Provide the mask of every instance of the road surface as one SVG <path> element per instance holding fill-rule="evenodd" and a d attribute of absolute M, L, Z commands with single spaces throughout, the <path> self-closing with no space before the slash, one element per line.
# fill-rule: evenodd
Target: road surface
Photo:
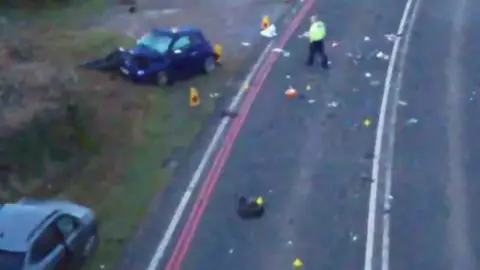
<path fill-rule="evenodd" d="M 479 157 L 475 136 L 480 128 L 476 120 L 479 111 L 476 91 L 480 91 L 477 72 L 480 61 L 475 58 L 480 47 L 480 32 L 476 27 L 480 22 L 480 4 L 471 0 L 416 0 L 411 3 L 410 14 L 402 36 L 392 76 L 392 84 L 383 125 L 384 142 L 381 149 L 379 178 L 373 184 L 370 179 L 376 139 L 376 132 L 389 61 L 376 58 L 379 51 L 390 54 L 393 43 L 383 35 L 396 32 L 406 1 L 314 1 L 284 48 L 287 54 L 279 53 L 270 71 L 260 68 L 258 74 L 267 76 L 246 91 L 259 91 L 246 116 L 244 108 L 232 122 L 221 147 L 202 176 L 200 184 L 161 256 L 153 243 L 159 243 L 169 223 L 160 221 L 149 229 L 149 234 L 129 249 L 137 255 L 130 264 L 144 270 L 155 252 L 156 269 L 179 270 L 225 270 L 276 270 L 291 269 L 294 258 L 302 259 L 305 269 L 346 270 L 364 269 L 367 235 L 374 235 L 372 270 L 441 270 L 445 269 L 466 270 L 480 269 L 475 260 L 480 248 L 476 230 L 480 225 L 475 208 L 480 206 L 477 161 Z M 305 67 L 307 40 L 298 37 L 308 28 L 308 16 L 318 13 L 328 26 L 328 52 L 332 62 L 332 69 L 324 72 L 319 65 L 311 68 Z M 262 219 L 251 221 L 240 220 L 235 213 L 236 198 L 241 195 L 265 197 L 267 213 Z M 378 185 L 375 217 L 375 232 L 366 226 L 369 213 L 370 185 Z M 291 100 L 285 99 L 284 92 L 289 85 L 297 89 L 299 98 Z M 389 210 L 384 209 L 384 194 L 389 191 L 388 183 L 392 184 Z M 253 99 L 247 94 L 243 104 L 248 107 Z M 159 201 L 160 204 L 174 206 L 171 202 Z"/>

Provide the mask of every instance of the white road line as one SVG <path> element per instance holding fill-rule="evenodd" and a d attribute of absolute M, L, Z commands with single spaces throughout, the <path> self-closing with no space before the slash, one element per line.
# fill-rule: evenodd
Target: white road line
<path fill-rule="evenodd" d="M 416 20 L 418 12 L 420 8 L 422 0 L 417 0 L 414 5 L 410 18 L 407 29 L 404 35 L 404 40 L 403 47 L 399 51 L 400 60 L 398 66 L 398 72 L 395 81 L 393 90 L 392 109 L 391 115 L 389 123 L 386 123 L 390 131 L 387 135 L 387 139 L 385 163 L 386 167 L 385 178 L 384 205 L 384 209 L 391 209 L 391 203 L 392 174 L 394 154 L 395 134 L 395 130 L 397 115 L 397 106 L 399 99 L 402 86 L 404 69 L 406 60 L 406 58 L 410 43 L 412 30 Z M 390 237 L 390 221 L 391 215 L 386 213 L 383 217 L 382 248 L 382 266 L 381 270 L 389 270 Z"/>
<path fill-rule="evenodd" d="M 367 226 L 367 233 L 364 270 L 373 270 L 373 263 L 375 239 L 375 225 L 376 220 L 378 188 L 379 183 L 380 163 L 382 159 L 383 136 L 386 130 L 386 115 L 389 103 L 391 86 L 394 75 L 394 70 L 396 66 L 397 55 L 399 50 L 400 42 L 403 40 L 397 38 L 395 41 L 393 46 L 385 80 L 381 105 L 378 120 L 375 143 L 374 156 L 372 167 L 372 178 L 373 182 L 370 187 L 370 192 L 368 213 Z M 412 8 L 413 0 L 407 0 L 399 26 L 398 25 L 397 35 L 400 36 L 404 34 L 404 30 L 407 23 L 409 23 L 409 15 Z M 387 128 L 391 128 L 391 123 L 395 121 L 395 119 L 390 118 Z M 382 262 L 382 270 L 388 269 L 388 257 L 387 259 L 387 266 L 383 265 L 383 259 Z M 391 181 L 391 179 L 385 179 L 385 181 Z M 392 106 L 396 106 L 396 104 L 392 104 Z M 384 255 L 382 250 L 382 256 Z"/>
<path fill-rule="evenodd" d="M 211 141 L 206 150 L 198 166 L 193 175 L 191 180 L 184 193 L 162 238 L 158 245 L 156 250 L 146 270 L 156 270 L 177 228 L 181 218 L 189 202 L 194 191 L 199 183 L 200 179 L 217 147 L 230 121 L 230 118 L 225 117 L 218 126 Z M 273 44 L 272 40 L 262 52 L 259 58 L 247 76 L 238 92 L 230 103 L 229 110 L 233 110 L 237 108 L 245 93 L 248 86 L 269 52 Z"/>

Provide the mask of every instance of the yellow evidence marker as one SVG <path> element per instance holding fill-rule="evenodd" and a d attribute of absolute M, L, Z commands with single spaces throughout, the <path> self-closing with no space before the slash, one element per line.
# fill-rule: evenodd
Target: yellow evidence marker
<path fill-rule="evenodd" d="M 191 87 L 190 90 L 190 99 L 189 103 L 190 107 L 195 107 L 199 105 L 200 105 L 200 99 L 198 91 L 195 87 Z"/>
<path fill-rule="evenodd" d="M 293 262 L 293 267 L 295 268 L 299 268 L 303 266 L 304 265 L 302 261 L 298 258 L 296 258 Z"/>
<path fill-rule="evenodd" d="M 261 22 L 261 30 L 264 30 L 270 26 L 270 23 L 269 16 L 263 16 Z"/>
<path fill-rule="evenodd" d="M 366 118 L 363 122 L 363 125 L 367 127 L 371 124 L 371 120 L 367 119 Z"/>
<path fill-rule="evenodd" d="M 256 201 L 255 201 L 258 206 L 262 206 L 264 204 L 264 200 L 263 197 L 260 196 L 256 198 Z"/>

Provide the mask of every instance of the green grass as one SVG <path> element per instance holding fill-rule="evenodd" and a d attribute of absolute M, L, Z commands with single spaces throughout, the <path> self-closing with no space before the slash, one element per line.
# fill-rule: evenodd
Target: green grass
<path fill-rule="evenodd" d="M 57 195 L 89 206 L 95 210 L 101 223 L 100 232 L 101 242 L 97 253 L 87 269 L 111 269 L 148 209 L 152 198 L 161 191 L 163 186 L 171 180 L 172 169 L 162 168 L 163 161 L 171 156 L 174 149 L 188 149 L 203 124 L 213 111 L 215 101 L 209 97 L 210 92 L 221 92 L 218 86 L 223 85 L 226 74 L 222 74 L 196 79 L 188 83 L 180 83 L 167 90 L 156 87 L 137 86 L 126 82 L 109 82 L 109 76 L 94 72 L 77 71 L 76 73 L 84 91 L 102 91 L 102 87 L 112 87 L 120 93 L 132 92 L 143 101 L 136 116 L 128 118 L 118 115 L 116 121 L 124 122 L 128 130 L 112 131 L 112 135 L 123 137 L 126 141 L 116 149 L 116 157 L 120 161 L 110 162 L 111 157 L 103 155 L 92 156 L 86 167 L 65 182 L 70 184 Z M 135 41 L 121 33 L 100 29 L 76 30 L 53 27 L 47 33 L 42 32 L 39 41 L 52 62 L 70 68 L 84 60 L 99 56 L 119 46 L 127 47 Z M 201 105 L 195 108 L 188 108 L 189 86 L 196 86 L 200 93 Z"/>

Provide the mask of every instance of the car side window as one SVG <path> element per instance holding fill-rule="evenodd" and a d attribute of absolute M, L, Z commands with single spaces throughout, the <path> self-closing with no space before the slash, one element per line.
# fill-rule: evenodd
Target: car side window
<path fill-rule="evenodd" d="M 195 33 L 190 35 L 190 41 L 193 47 L 195 45 L 201 44 L 203 43 L 203 39 L 201 37 L 198 33 Z"/>
<path fill-rule="evenodd" d="M 71 235 L 79 228 L 79 224 L 77 220 L 72 216 L 68 215 L 61 215 L 55 222 L 59 231 L 63 234 L 65 238 L 67 238 Z"/>
<path fill-rule="evenodd" d="M 186 48 L 190 46 L 191 45 L 190 38 L 187 36 L 182 36 L 174 43 L 172 49 L 175 50 L 181 50 Z"/>
<path fill-rule="evenodd" d="M 51 253 L 59 246 L 63 244 L 63 239 L 59 231 L 58 231 L 55 223 L 52 223 L 42 231 L 40 235 L 37 237 L 33 243 L 30 254 L 30 261 L 35 264 L 40 262 Z"/>

